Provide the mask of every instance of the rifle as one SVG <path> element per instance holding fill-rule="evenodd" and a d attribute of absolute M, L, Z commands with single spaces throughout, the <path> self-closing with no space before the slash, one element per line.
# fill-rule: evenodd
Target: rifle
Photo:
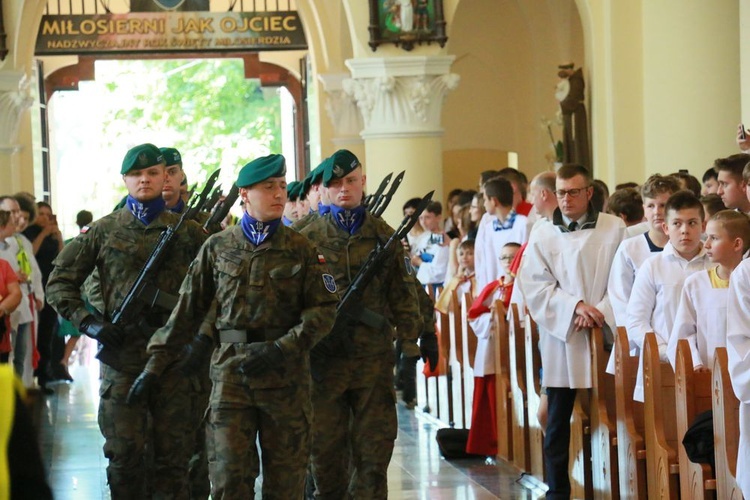
<path fill-rule="evenodd" d="M 143 318 L 143 310 L 147 307 L 159 306 L 167 310 L 171 311 L 177 303 L 177 297 L 173 295 L 162 291 L 156 287 L 155 280 L 168 251 L 171 246 L 178 231 L 186 220 L 190 220 L 199 211 L 218 176 L 218 170 L 210 176 L 202 192 L 196 197 L 192 197 L 189 201 L 188 206 L 174 226 L 170 225 L 161 233 L 158 240 L 125 297 L 112 316 L 111 323 L 124 330 L 130 329 L 137 326 Z M 122 369 L 118 351 L 108 349 L 101 343 L 96 357 L 104 363 L 118 370 Z"/>
<path fill-rule="evenodd" d="M 220 224 L 226 217 L 230 210 L 234 205 L 239 196 L 239 187 L 235 183 L 223 201 L 218 204 L 208 220 L 204 223 L 203 228 L 204 232 L 208 232 L 210 227 L 216 224 Z"/>
<path fill-rule="evenodd" d="M 222 192 L 221 186 L 217 186 L 211 194 L 204 206 L 203 211 L 210 213 L 216 204 L 220 199 L 223 193 Z"/>
<path fill-rule="evenodd" d="M 399 187 L 405 175 L 405 171 L 402 171 L 394 180 L 386 194 L 381 196 L 376 202 L 375 206 L 371 213 L 376 217 L 380 217 L 385 210 L 389 204 L 393 196 Z"/>
<path fill-rule="evenodd" d="M 364 291 L 375 276 L 384 266 L 387 259 L 393 258 L 392 250 L 395 245 L 401 252 L 401 240 L 406 236 L 416 223 L 420 215 L 431 201 L 434 191 L 432 191 L 423 197 L 414 213 L 405 217 L 399 227 L 384 244 L 378 243 L 370 253 L 366 261 L 352 281 L 337 307 L 337 312 L 334 325 L 329 335 L 333 339 L 345 340 L 355 324 L 361 323 L 374 328 L 383 328 L 385 321 L 385 317 L 362 306 Z M 348 348 L 350 343 L 345 343 L 344 348 Z"/>
<path fill-rule="evenodd" d="M 380 198 L 382 194 L 385 190 L 393 174 L 394 173 L 389 173 L 382 181 L 375 193 L 366 197 L 365 202 L 366 207 L 368 212 L 371 212 L 377 203 Z"/>

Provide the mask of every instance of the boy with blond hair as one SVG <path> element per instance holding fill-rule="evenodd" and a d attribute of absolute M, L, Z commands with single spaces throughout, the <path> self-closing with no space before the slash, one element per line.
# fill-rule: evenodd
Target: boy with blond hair
<path fill-rule="evenodd" d="M 688 339 L 691 349 L 694 369 L 708 370 L 712 365 L 715 348 L 726 347 L 727 299 L 730 275 L 743 259 L 743 255 L 750 247 L 750 219 L 740 212 L 725 210 L 717 213 L 709 221 L 706 228 L 706 240 L 704 244 L 706 254 L 712 265 L 707 271 L 694 273 L 685 280 L 679 305 L 668 345 L 667 352 L 671 364 L 675 367 L 678 340 Z"/>
<path fill-rule="evenodd" d="M 636 348 L 642 351 L 646 333 L 655 332 L 659 347 L 659 353 L 662 360 L 667 361 L 667 347 L 674 323 L 684 281 L 690 275 L 696 272 L 706 270 L 710 265 L 700 236 L 705 228 L 703 205 L 695 195 L 688 191 L 680 191 L 669 197 L 666 206 L 666 219 L 663 224 L 669 240 L 663 251 L 647 259 L 638 271 L 627 307 L 627 330 L 631 348 Z M 634 394 L 634 400 L 642 402 L 644 397 L 643 390 L 643 356 L 641 351 L 638 373 Z"/>

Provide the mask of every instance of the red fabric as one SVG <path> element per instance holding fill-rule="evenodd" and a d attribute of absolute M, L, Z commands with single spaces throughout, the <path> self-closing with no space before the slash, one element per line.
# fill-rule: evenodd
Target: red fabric
<path fill-rule="evenodd" d="M 468 319 L 475 319 L 481 315 L 490 311 L 490 307 L 484 303 L 489 300 L 498 287 L 502 285 L 501 280 L 496 280 L 486 285 L 480 293 L 474 300 L 468 312 Z"/>
<path fill-rule="evenodd" d="M 0 259 L 0 297 L 5 298 L 8 294 L 8 285 L 19 282 L 17 276 L 7 261 Z M 0 353 L 8 353 L 11 351 L 10 332 L 11 327 L 9 316 L 5 316 L 1 319 L 5 324 L 5 332 L 0 339 Z"/>
<path fill-rule="evenodd" d="M 528 241 L 524 243 L 516 254 L 511 264 L 509 269 L 511 276 L 516 277 L 520 268 L 520 266 L 523 254 L 527 246 Z"/>
<path fill-rule="evenodd" d="M 474 378 L 474 389 L 472 415 L 472 420 L 466 447 L 466 453 L 487 456 L 495 456 L 497 452 L 496 401 L 496 393 L 495 374 Z"/>
<path fill-rule="evenodd" d="M 428 378 L 433 377 L 437 377 L 445 374 L 444 365 L 445 367 L 446 361 L 443 355 L 441 345 L 441 337 L 439 328 L 439 324 L 436 324 L 436 331 L 438 346 L 438 350 L 439 356 L 438 363 L 435 370 L 431 370 L 429 361 L 425 361 L 422 372 L 424 376 Z"/>
<path fill-rule="evenodd" d="M 523 200 L 515 207 L 515 211 L 519 214 L 524 216 L 528 216 L 533 208 L 533 204 L 530 203 L 524 200 Z"/>
<path fill-rule="evenodd" d="M 509 309 L 513 289 L 514 283 L 512 280 L 511 282 L 506 284 L 504 282 L 502 285 L 502 290 L 501 299 L 507 311 L 508 307 Z"/>

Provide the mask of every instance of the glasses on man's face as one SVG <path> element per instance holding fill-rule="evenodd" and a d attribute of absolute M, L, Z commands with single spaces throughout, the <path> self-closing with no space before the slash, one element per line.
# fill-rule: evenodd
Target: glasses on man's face
<path fill-rule="evenodd" d="M 566 190 L 559 189 L 555 191 L 556 196 L 560 199 L 564 199 L 568 195 L 573 198 L 577 197 L 583 192 L 587 190 L 591 186 L 587 186 L 582 188 L 577 188 Z"/>

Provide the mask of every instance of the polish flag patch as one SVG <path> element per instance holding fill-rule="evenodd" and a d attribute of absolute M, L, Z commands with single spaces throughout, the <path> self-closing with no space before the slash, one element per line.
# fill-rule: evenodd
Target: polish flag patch
<path fill-rule="evenodd" d="M 85 226 L 80 229 L 80 234 L 86 234 L 90 229 L 90 227 L 89 226 Z"/>
<path fill-rule="evenodd" d="M 318 254 L 318 260 L 320 264 L 325 264 L 326 262 L 324 255 L 320 254 Z"/>

